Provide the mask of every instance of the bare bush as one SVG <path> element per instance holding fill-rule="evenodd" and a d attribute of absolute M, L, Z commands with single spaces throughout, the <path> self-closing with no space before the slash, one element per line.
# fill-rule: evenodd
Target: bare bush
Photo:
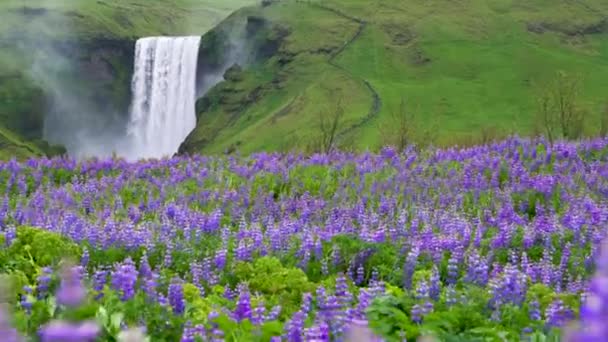
<path fill-rule="evenodd" d="M 319 112 L 318 117 L 317 133 L 313 138 L 308 147 L 309 152 L 315 152 L 328 153 L 338 148 L 339 144 L 338 134 L 341 127 L 344 115 L 344 110 L 342 104 L 342 99 L 338 98 L 335 108 L 329 113 L 321 111 Z"/>
<path fill-rule="evenodd" d="M 570 75 L 564 72 L 559 72 L 554 80 L 542 89 L 538 97 L 537 125 L 551 143 L 556 139 L 560 138 L 575 139 L 580 138 L 583 134 L 585 120 L 589 113 L 581 107 L 580 101 L 581 81 L 580 77 Z"/>
<path fill-rule="evenodd" d="M 408 109 L 404 98 L 402 98 L 398 109 L 391 111 L 389 120 L 380 126 L 380 131 L 382 138 L 383 145 L 390 145 L 402 151 L 409 145 L 413 143 L 413 136 L 416 130 L 414 126 L 414 117 L 413 112 Z"/>
<path fill-rule="evenodd" d="M 600 115 L 600 119 L 599 134 L 601 137 L 605 137 L 608 133 L 608 103 L 607 103 L 604 108 L 602 113 Z"/>

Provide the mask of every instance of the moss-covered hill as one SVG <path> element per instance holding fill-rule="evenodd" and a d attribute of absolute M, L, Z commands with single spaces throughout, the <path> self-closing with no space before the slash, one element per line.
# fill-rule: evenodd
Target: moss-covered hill
<path fill-rule="evenodd" d="M 44 116 L 52 105 L 49 84 L 62 83 L 62 91 L 70 92 L 70 97 L 81 101 L 80 107 L 100 113 L 124 113 L 130 97 L 129 83 L 132 69 L 134 42 L 138 37 L 156 35 L 170 35 L 203 34 L 220 22 L 235 10 L 245 5 L 253 4 L 256 0 L 128 0 L 1 0 L 0 5 L 0 158 L 21 157 L 56 152 L 42 141 Z M 56 73 L 48 84 L 43 84 L 50 69 L 56 67 Z"/>
<path fill-rule="evenodd" d="M 183 145 L 181 151 L 185 153 L 200 152 L 210 153 L 236 149 L 242 152 L 291 148 L 303 148 L 316 138 L 319 116 L 335 112 L 337 102 L 341 103 L 345 114 L 339 135 L 344 143 L 360 148 L 374 147 L 383 142 L 382 129 L 403 99 L 414 117 L 412 126 L 416 128 L 416 140 L 434 138 L 439 145 L 473 141 L 483 131 L 497 134 L 532 133 L 536 108 L 535 91 L 549 82 L 559 70 L 581 75 L 584 81 L 580 102 L 593 116 L 586 124 L 587 133 L 596 133 L 596 119 L 608 98 L 608 2 L 603 0 L 473 0 L 459 1 L 437 0 L 321 0 L 299 1 L 274 1 L 270 6 L 242 9 L 234 16 L 246 16 L 255 22 L 270 23 L 267 34 L 276 42 L 278 49 L 272 57 L 244 68 L 231 70 L 227 81 L 220 84 L 198 103 L 198 126 Z M 221 25 L 229 25 L 233 17 Z"/>

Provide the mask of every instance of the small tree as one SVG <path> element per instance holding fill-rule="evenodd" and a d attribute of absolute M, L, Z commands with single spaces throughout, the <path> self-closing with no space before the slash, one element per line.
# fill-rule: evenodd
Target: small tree
<path fill-rule="evenodd" d="M 408 109 L 404 98 L 402 98 L 399 105 L 398 109 L 391 112 L 388 122 L 387 122 L 380 127 L 380 133 L 381 133 L 384 145 L 391 145 L 400 150 L 404 150 L 407 146 L 413 142 L 413 133 L 415 133 L 413 112 Z"/>
<path fill-rule="evenodd" d="M 309 149 L 312 152 L 317 152 L 328 153 L 334 150 L 338 147 L 338 135 L 340 127 L 341 127 L 344 114 L 344 109 L 343 109 L 340 96 L 336 103 L 335 109 L 328 113 L 321 111 L 319 112 L 318 117 L 317 133 L 313 140 L 309 145 Z"/>
<path fill-rule="evenodd" d="M 573 139 L 578 138 L 582 135 L 583 123 L 585 116 L 585 111 L 579 106 L 579 95 L 581 87 L 580 78 L 571 76 L 561 71 L 554 86 L 554 98 L 561 132 L 563 137 Z"/>
<path fill-rule="evenodd" d="M 602 112 L 600 115 L 600 121 L 599 134 L 601 137 L 605 137 L 608 133 L 608 104 L 607 102 Z"/>
<path fill-rule="evenodd" d="M 584 126 L 584 122 L 587 112 L 581 107 L 579 97 L 581 86 L 581 82 L 579 77 L 572 76 L 564 72 L 559 72 L 554 80 L 545 88 L 541 92 L 538 99 L 537 123 L 545 134 L 550 143 L 559 138 L 575 139 L 582 137 Z"/>
<path fill-rule="evenodd" d="M 545 134 L 550 143 L 553 143 L 555 135 L 555 123 L 551 97 L 550 92 L 546 91 L 541 94 L 537 100 L 538 106 L 536 125 L 537 125 L 537 130 Z"/>

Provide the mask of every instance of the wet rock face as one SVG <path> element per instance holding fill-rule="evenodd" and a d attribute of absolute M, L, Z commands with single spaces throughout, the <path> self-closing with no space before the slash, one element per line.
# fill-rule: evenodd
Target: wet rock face
<path fill-rule="evenodd" d="M 111 50 L 107 50 L 103 50 L 92 53 L 90 57 L 82 61 L 80 65 L 80 69 L 84 70 L 88 76 L 104 84 L 112 82 L 116 76 L 116 70 L 108 61 L 109 58 L 115 57 L 115 52 Z"/>
<path fill-rule="evenodd" d="M 81 60 L 79 68 L 86 76 L 87 80 L 96 90 L 95 103 L 104 109 L 110 103 L 114 103 L 118 108 L 125 109 L 128 107 L 130 100 L 130 81 L 133 70 L 134 47 L 135 41 L 115 42 L 102 41 L 97 44 L 90 45 L 92 48 L 85 50 L 84 56 Z"/>

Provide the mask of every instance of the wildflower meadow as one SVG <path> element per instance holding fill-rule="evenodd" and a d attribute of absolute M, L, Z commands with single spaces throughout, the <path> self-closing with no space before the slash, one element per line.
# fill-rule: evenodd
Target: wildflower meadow
<path fill-rule="evenodd" d="M 542 139 L 514 138 L 473 148 L 384 150 L 377 153 L 336 152 L 312 155 L 260 153 L 249 156 L 192 156 L 130 163 L 119 159 L 78 161 L 60 158 L 0 163 L 0 270 L 1 276 L 0 341 L 415 341 L 422 338 L 434 341 L 608 341 L 608 246 L 604 246 L 608 221 L 608 139 L 550 143 Z"/>

